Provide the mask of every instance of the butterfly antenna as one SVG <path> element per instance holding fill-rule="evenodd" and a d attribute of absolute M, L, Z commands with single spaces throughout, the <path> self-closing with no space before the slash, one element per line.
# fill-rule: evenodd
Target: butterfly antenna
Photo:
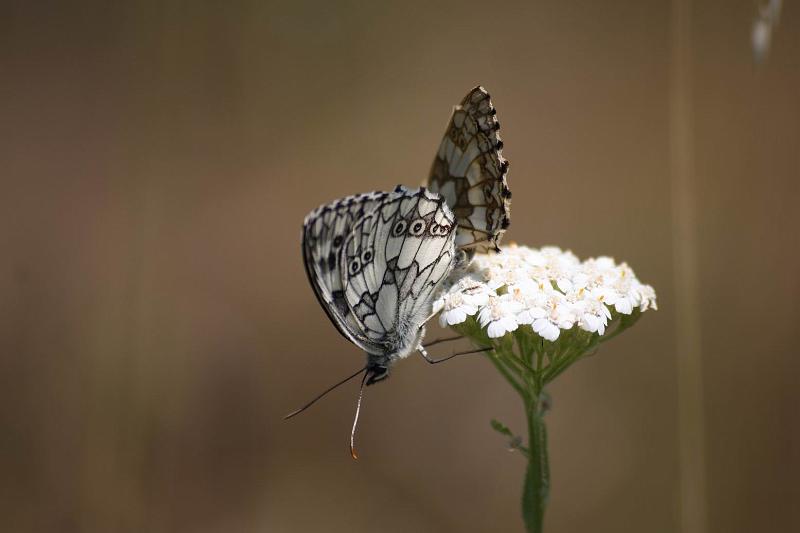
<path fill-rule="evenodd" d="M 355 433 L 359 417 L 362 399 L 363 395 L 364 385 L 368 377 L 369 373 L 365 373 L 364 377 L 362 379 L 358 398 L 357 405 L 350 437 L 350 452 L 353 459 L 356 460 L 358 459 L 358 455 L 355 449 L 354 440 Z"/>
<path fill-rule="evenodd" d="M 366 365 L 353 374 L 347 377 L 335 384 L 330 387 L 310 401 L 298 409 L 290 413 L 283 418 L 285 420 L 289 419 L 300 413 L 309 407 L 322 398 L 327 394 L 336 388 L 342 385 L 366 370 Z M 363 381 L 362 384 L 363 387 Z"/>

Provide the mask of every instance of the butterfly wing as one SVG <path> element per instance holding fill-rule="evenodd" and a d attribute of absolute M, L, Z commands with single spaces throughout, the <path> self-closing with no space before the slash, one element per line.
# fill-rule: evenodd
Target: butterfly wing
<path fill-rule="evenodd" d="M 365 337 L 346 302 L 340 269 L 340 258 L 344 243 L 357 221 L 394 193 L 380 192 L 373 192 L 343 198 L 330 204 L 321 206 L 310 213 L 305 219 L 303 229 L 303 255 L 306 272 L 309 280 L 321 305 L 331 321 L 343 336 L 363 349 L 367 349 L 372 345 Z"/>
<path fill-rule="evenodd" d="M 371 212 L 356 222 L 345 244 L 340 267 L 344 280 L 344 297 L 361 329 L 369 339 L 384 345 L 386 354 L 402 357 L 416 347 L 410 345 L 430 313 L 434 292 L 451 271 L 455 250 L 455 221 L 453 213 L 440 195 L 422 189 L 408 190 L 402 195 L 385 199 Z"/>
<path fill-rule="evenodd" d="M 457 225 L 456 246 L 465 249 L 470 253 L 498 248 L 499 241 L 510 222 L 510 202 L 511 194 L 507 184 L 508 162 L 501 156 L 502 142 L 497 132 L 500 126 L 488 93 L 480 86 L 473 89 L 455 109 L 432 166 L 428 182 L 429 189 L 442 195 L 455 214 Z"/>

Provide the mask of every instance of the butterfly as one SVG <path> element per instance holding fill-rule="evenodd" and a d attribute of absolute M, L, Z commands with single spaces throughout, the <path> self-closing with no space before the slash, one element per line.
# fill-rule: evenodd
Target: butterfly
<path fill-rule="evenodd" d="M 316 208 L 304 219 L 302 239 L 303 260 L 309 281 L 320 304 L 340 334 L 367 353 L 366 366 L 327 390 L 286 418 L 299 413 L 336 387 L 364 372 L 351 439 L 351 454 L 356 458 L 353 439 L 364 387 L 386 379 L 393 364 L 417 351 L 429 362 L 441 362 L 429 358 L 422 343 L 436 293 L 453 272 L 461 272 L 476 251 L 497 250 L 501 236 L 508 226 L 510 193 L 506 181 L 508 164 L 501 154 L 502 144 L 497 133 L 499 126 L 488 93 L 477 86 L 456 107 L 433 163 L 427 186 L 416 189 L 399 186 L 391 192 L 373 192 L 346 197 Z"/>

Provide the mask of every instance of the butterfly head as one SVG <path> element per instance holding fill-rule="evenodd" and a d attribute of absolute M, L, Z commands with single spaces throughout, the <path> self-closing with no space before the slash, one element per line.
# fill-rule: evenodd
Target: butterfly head
<path fill-rule="evenodd" d="M 368 362 L 366 371 L 367 375 L 365 383 L 368 386 L 389 378 L 389 364 L 383 364 L 373 361 Z"/>

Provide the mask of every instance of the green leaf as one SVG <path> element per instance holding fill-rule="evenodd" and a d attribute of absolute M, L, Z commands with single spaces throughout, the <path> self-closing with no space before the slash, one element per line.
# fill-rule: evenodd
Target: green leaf
<path fill-rule="evenodd" d="M 514 435 L 512 431 L 506 426 L 500 422 L 494 419 L 492 419 L 490 423 L 492 428 L 499 433 L 509 438 L 508 446 L 510 451 L 518 451 L 527 458 L 529 457 L 529 452 L 527 448 L 522 445 L 522 439 L 519 435 Z"/>
<path fill-rule="evenodd" d="M 492 428 L 499 433 L 510 438 L 514 438 L 514 435 L 510 429 L 506 426 L 500 422 L 493 418 L 490 423 Z"/>

